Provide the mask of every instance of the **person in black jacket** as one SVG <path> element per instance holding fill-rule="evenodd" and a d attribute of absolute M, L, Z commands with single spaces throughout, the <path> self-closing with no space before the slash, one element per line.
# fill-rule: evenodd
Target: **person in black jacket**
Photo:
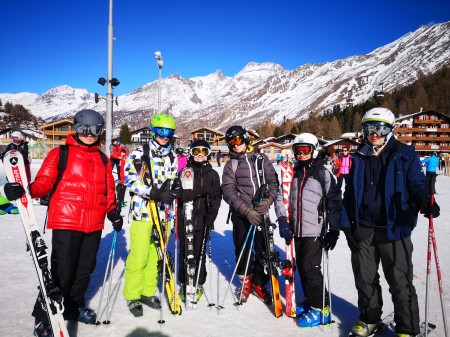
<path fill-rule="evenodd" d="M 12 142 L 8 145 L 3 153 L 1 153 L 0 158 L 3 162 L 3 158 L 6 153 L 7 152 L 11 150 L 15 150 L 19 151 L 22 155 L 24 160 L 26 174 L 29 183 L 31 180 L 31 174 L 29 157 L 29 153 L 28 142 L 23 139 L 23 134 L 19 131 L 13 131 L 11 135 Z"/>
<path fill-rule="evenodd" d="M 210 231 L 214 229 L 214 222 L 217 216 L 221 202 L 222 196 L 220 185 L 220 178 L 218 174 L 212 167 L 209 161 L 211 154 L 210 145 L 204 140 L 200 139 L 193 142 L 190 148 L 187 168 L 192 168 L 194 172 L 194 178 L 193 189 L 183 189 L 183 196 L 179 199 L 178 210 L 178 231 L 180 243 L 179 266 L 178 280 L 182 283 L 179 294 L 182 301 L 186 301 L 186 294 L 185 279 L 186 275 L 185 254 L 185 223 L 183 213 L 183 204 L 193 201 L 192 221 L 194 229 L 194 253 L 196 264 L 196 273 L 194 277 L 195 283 L 199 272 L 198 284 L 195 301 L 198 301 L 203 293 L 203 284 L 205 283 L 207 274 L 206 269 L 205 248 L 201 259 L 202 245 L 206 245 L 210 235 Z M 202 260 L 202 264 L 198 265 L 200 260 Z M 205 231 L 206 226 L 209 230 Z M 182 175 L 183 171 L 179 174 Z"/>

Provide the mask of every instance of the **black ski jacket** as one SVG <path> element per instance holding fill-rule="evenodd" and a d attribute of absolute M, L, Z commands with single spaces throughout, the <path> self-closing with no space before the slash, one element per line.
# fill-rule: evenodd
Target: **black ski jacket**
<path fill-rule="evenodd" d="M 179 222 L 178 226 L 184 226 L 183 209 L 183 204 L 186 202 L 193 201 L 193 215 L 192 215 L 194 230 L 202 230 L 206 224 L 213 229 L 215 220 L 219 210 L 222 198 L 222 194 L 220 186 L 220 178 L 217 172 L 214 170 L 209 162 L 199 163 L 189 161 L 186 167 L 191 167 L 194 171 L 194 182 L 193 189 L 184 189 L 178 206 Z"/>

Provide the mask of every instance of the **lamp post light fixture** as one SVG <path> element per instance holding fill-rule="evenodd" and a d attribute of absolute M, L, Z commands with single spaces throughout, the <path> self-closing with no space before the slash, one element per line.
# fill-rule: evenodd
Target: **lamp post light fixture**
<path fill-rule="evenodd" d="M 157 63 L 159 73 L 158 78 L 158 114 L 162 113 L 161 112 L 161 77 L 163 64 L 163 60 L 160 51 L 156 51 L 154 54 L 154 55 L 156 59 L 156 65 Z"/>

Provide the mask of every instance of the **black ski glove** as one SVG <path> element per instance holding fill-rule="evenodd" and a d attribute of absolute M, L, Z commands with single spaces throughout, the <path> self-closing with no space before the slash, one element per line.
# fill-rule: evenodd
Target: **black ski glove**
<path fill-rule="evenodd" d="M 292 239 L 292 234 L 289 228 L 289 224 L 285 216 L 280 216 L 277 220 L 279 224 L 279 233 L 281 238 L 285 239 L 286 245 L 290 245 L 290 243 Z"/>
<path fill-rule="evenodd" d="M 183 194 L 183 188 L 181 182 L 179 178 L 175 178 L 173 182 L 171 190 L 175 193 L 176 197 L 177 198 L 181 198 Z"/>
<path fill-rule="evenodd" d="M 327 251 L 329 250 L 333 250 L 336 245 L 337 241 L 339 237 L 339 231 L 333 230 L 329 230 L 327 234 L 321 239 L 321 247 Z"/>
<path fill-rule="evenodd" d="M 352 253 L 357 253 L 361 250 L 360 245 L 356 238 L 352 232 L 353 231 L 349 228 L 344 228 L 343 231 L 346 237 L 347 241 L 347 243 Z"/>
<path fill-rule="evenodd" d="M 273 202 L 273 198 L 270 196 L 267 198 L 262 199 L 262 201 L 256 203 L 255 206 L 255 211 L 262 215 L 265 215 L 269 210 L 269 209 Z"/>
<path fill-rule="evenodd" d="M 150 199 L 165 203 L 166 204 L 172 204 L 172 203 L 176 197 L 176 193 L 174 191 L 163 189 L 158 189 L 155 185 L 150 192 Z"/>
<path fill-rule="evenodd" d="M 434 218 L 435 218 L 439 217 L 440 213 L 440 208 L 438 204 L 434 201 L 433 205 L 427 204 L 423 207 L 422 208 L 420 212 L 422 215 L 423 213 L 425 217 L 429 219 L 430 215 Z"/>
<path fill-rule="evenodd" d="M 12 183 L 6 183 L 4 186 L 4 193 L 7 199 L 11 201 L 18 199 L 25 193 L 25 191 L 23 187 L 20 183 L 14 182 Z"/>
<path fill-rule="evenodd" d="M 260 224 L 262 219 L 262 215 L 257 212 L 252 207 L 245 203 L 242 203 L 240 207 L 239 208 L 239 212 L 247 218 L 250 223 L 251 224 L 256 226 Z"/>
<path fill-rule="evenodd" d="M 107 215 L 108 220 L 111 221 L 113 227 L 116 232 L 120 232 L 122 228 L 123 224 L 123 219 L 119 212 L 116 210 L 111 210 Z"/>
<path fill-rule="evenodd" d="M 204 225 L 209 227 L 211 229 L 209 230 L 214 230 L 214 222 L 215 218 L 214 216 L 210 214 L 206 214 L 204 218 Z"/>

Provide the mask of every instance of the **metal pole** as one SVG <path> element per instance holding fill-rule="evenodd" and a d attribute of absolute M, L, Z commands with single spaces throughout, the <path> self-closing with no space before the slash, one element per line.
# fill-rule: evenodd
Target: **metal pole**
<path fill-rule="evenodd" d="M 162 113 L 161 112 L 161 81 L 162 73 L 163 61 L 162 56 L 160 51 L 156 51 L 154 54 L 155 58 L 156 58 L 157 62 L 156 61 L 159 70 L 158 75 L 158 114 Z"/>
<path fill-rule="evenodd" d="M 112 23 L 113 13 L 113 0 L 109 0 L 109 14 L 108 37 L 108 64 L 107 83 L 106 106 L 106 131 L 105 138 L 106 136 L 105 148 L 105 152 L 109 157 L 110 153 L 110 147 L 112 135 L 112 125 L 113 103 L 113 97 L 111 80 L 113 77 L 113 27 Z"/>

